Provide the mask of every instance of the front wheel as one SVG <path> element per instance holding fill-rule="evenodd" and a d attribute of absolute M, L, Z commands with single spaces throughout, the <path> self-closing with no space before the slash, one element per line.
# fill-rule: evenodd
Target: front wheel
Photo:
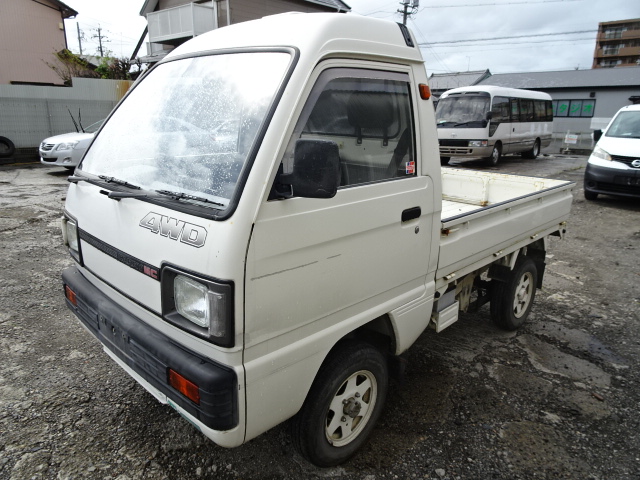
<path fill-rule="evenodd" d="M 531 310 L 535 297 L 538 276 L 535 264 L 529 257 L 520 257 L 517 261 L 515 266 L 506 279 L 498 280 L 492 280 L 490 311 L 493 322 L 499 327 L 506 330 L 514 330 L 520 327 L 525 321 Z"/>
<path fill-rule="evenodd" d="M 498 163 L 501 157 L 501 145 L 497 143 L 497 144 L 494 145 L 491 155 L 485 159 L 486 163 L 491 166 L 496 166 Z"/>
<path fill-rule="evenodd" d="M 328 467 L 340 464 L 353 455 L 365 442 L 381 413 L 386 397 L 388 385 L 388 371 L 385 357 L 379 350 L 367 343 L 361 342 L 346 342 L 331 353 L 321 368 L 309 392 L 302 408 L 292 422 L 292 440 L 301 455 L 317 466 Z"/>
<path fill-rule="evenodd" d="M 447 165 L 449 164 L 450 158 L 451 157 L 444 156 L 440 156 L 440 162 L 442 166 Z"/>
<path fill-rule="evenodd" d="M 5 137 L 0 136 L 0 158 L 11 157 L 15 152 L 15 146 L 11 140 Z"/>

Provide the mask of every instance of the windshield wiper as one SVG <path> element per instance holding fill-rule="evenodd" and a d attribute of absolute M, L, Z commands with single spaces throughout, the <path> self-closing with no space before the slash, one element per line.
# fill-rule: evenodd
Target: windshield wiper
<path fill-rule="evenodd" d="M 203 197 L 194 196 L 192 195 L 186 194 L 182 192 L 176 192 L 165 190 L 156 190 L 157 193 L 171 197 L 177 200 L 189 200 L 206 203 L 211 203 L 211 204 L 223 207 L 225 206 L 224 204 L 207 199 Z"/>
<path fill-rule="evenodd" d="M 470 123 L 475 123 L 482 122 L 482 120 L 472 120 L 470 121 L 463 122 L 457 123 L 453 126 L 456 127 L 472 124 Z"/>
<path fill-rule="evenodd" d="M 68 182 L 76 184 L 81 181 L 86 181 L 90 180 L 86 177 L 81 176 L 77 175 L 70 175 L 72 176 L 68 176 L 67 179 Z"/>
<path fill-rule="evenodd" d="M 109 177 L 104 175 L 100 175 L 99 178 L 103 180 L 107 183 L 113 183 L 130 188 L 139 190 L 142 188 L 140 187 L 123 180 L 118 179 L 114 177 Z"/>

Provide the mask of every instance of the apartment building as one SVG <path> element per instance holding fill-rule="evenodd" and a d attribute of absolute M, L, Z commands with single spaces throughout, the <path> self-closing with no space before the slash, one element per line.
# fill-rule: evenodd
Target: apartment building
<path fill-rule="evenodd" d="M 598 34 L 596 40 L 596 48 L 594 54 L 593 64 L 592 68 L 604 68 L 638 66 L 640 65 L 640 18 L 632 19 L 599 23 Z"/>
<path fill-rule="evenodd" d="M 144 63 L 154 63 L 160 60 L 171 50 L 189 39 L 211 30 L 229 25 L 260 18 L 264 16 L 294 11 L 299 12 L 330 12 L 345 13 L 352 9 L 340 0 L 193 0 L 145 0 L 140 14 L 146 17 L 148 26 L 142 37 L 148 33 L 147 54 L 140 57 Z M 138 55 L 138 48 L 133 56 Z"/>

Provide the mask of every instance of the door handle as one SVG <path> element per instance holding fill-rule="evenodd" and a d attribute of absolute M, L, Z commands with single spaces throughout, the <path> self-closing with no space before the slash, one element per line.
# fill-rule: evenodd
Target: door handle
<path fill-rule="evenodd" d="M 402 213 L 401 220 L 403 223 L 420 217 L 421 215 L 421 208 L 419 207 L 412 207 L 414 208 L 405 209 Z"/>

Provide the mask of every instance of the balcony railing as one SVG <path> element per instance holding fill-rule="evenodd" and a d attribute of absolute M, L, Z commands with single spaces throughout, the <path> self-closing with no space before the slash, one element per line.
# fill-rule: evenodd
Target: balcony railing
<path fill-rule="evenodd" d="M 634 46 L 632 47 L 621 47 L 617 49 L 608 49 L 598 48 L 595 52 L 594 58 L 620 57 L 633 56 L 640 56 L 640 46 Z"/>
<path fill-rule="evenodd" d="M 216 13 L 215 7 L 190 3 L 185 5 L 155 12 L 147 14 L 149 41 L 155 43 L 175 44 L 179 40 L 193 37 L 217 28 Z"/>

